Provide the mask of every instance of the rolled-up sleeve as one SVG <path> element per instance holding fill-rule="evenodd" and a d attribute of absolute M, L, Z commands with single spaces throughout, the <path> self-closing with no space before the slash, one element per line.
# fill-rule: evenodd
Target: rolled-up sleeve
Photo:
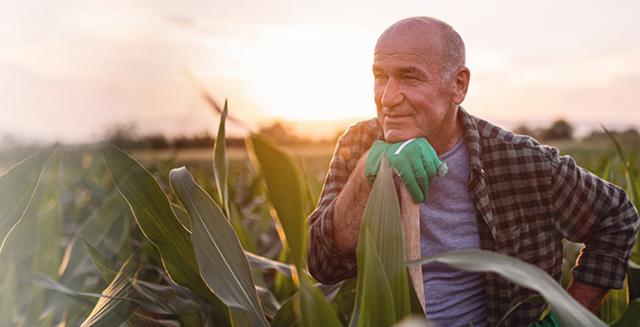
<path fill-rule="evenodd" d="M 605 288 L 622 288 L 626 274 L 628 261 L 633 247 L 636 241 L 639 222 L 638 212 L 622 189 L 577 166 L 571 157 L 555 155 L 551 160 L 550 197 L 556 219 L 556 228 L 563 236 L 572 241 L 585 243 L 572 274 L 574 279 Z"/>
<path fill-rule="evenodd" d="M 378 135 L 377 126 L 374 120 L 369 120 L 357 124 L 349 128 L 341 137 L 335 150 L 317 207 L 307 219 L 310 229 L 308 260 L 309 271 L 313 277 L 321 283 L 332 284 L 348 278 L 353 277 L 357 275 L 355 247 L 347 250 L 343 250 L 335 245 L 333 237 L 333 217 L 335 201 L 345 185 L 359 158 L 371 145 Z"/>
<path fill-rule="evenodd" d="M 310 244 L 308 258 L 309 272 L 320 282 L 326 284 L 332 284 L 348 278 L 353 277 L 357 274 L 355 249 L 350 249 L 346 251 L 339 248 L 334 244 L 333 237 L 333 213 L 334 201 L 321 211 L 317 210 L 317 217 L 310 227 Z"/>

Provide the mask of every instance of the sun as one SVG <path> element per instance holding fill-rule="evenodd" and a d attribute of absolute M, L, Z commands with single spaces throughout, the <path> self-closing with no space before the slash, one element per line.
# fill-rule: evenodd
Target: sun
<path fill-rule="evenodd" d="M 256 36 L 256 42 L 250 45 L 244 61 L 246 74 L 248 78 L 248 95 L 262 107 L 264 111 L 276 118 L 307 121 L 320 120 L 336 120 L 375 115 L 373 98 L 371 70 L 373 42 L 363 37 L 362 33 L 315 27 L 300 26 L 296 27 L 264 27 Z"/>

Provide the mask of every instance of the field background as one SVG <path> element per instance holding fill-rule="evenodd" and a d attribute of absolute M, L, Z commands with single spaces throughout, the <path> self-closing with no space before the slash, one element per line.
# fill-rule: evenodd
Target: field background
<path fill-rule="evenodd" d="M 146 166 L 151 167 L 160 164 L 171 164 L 176 167 L 184 165 L 191 169 L 211 175 L 211 165 L 213 158 L 213 151 L 212 146 L 210 148 L 180 149 L 166 149 L 158 150 L 148 149 L 128 151 L 134 158 Z M 559 149 L 562 155 L 572 156 L 580 166 L 593 172 L 597 173 L 604 168 L 609 161 L 613 163 L 618 160 L 615 149 L 608 139 L 595 140 L 597 141 L 577 140 L 566 140 L 554 141 L 546 143 Z M 321 182 L 326 174 L 335 145 L 331 144 L 310 144 L 308 145 L 280 145 L 280 147 L 294 156 L 301 165 L 305 172 L 314 177 Z M 37 150 L 37 148 L 8 151 L 0 154 L 0 174 L 8 169 Z M 246 149 L 242 147 L 228 147 L 228 155 L 232 169 L 238 164 L 242 164 L 248 160 Z M 634 159 L 640 150 L 640 142 L 636 140 L 621 140 L 621 146 L 630 156 L 630 161 L 635 162 L 636 167 L 640 167 L 640 163 Z M 76 151 L 81 151 L 83 147 L 73 146 L 67 148 Z M 618 174 L 614 169 L 613 174 Z"/>
<path fill-rule="evenodd" d="M 105 288 L 109 279 L 101 278 L 105 266 L 114 271 L 123 268 L 127 258 L 138 249 L 144 253 L 140 259 L 140 267 L 133 278 L 142 282 L 152 282 L 156 290 L 166 289 L 150 298 L 155 301 L 167 301 L 166 290 L 177 287 L 168 278 L 154 249 L 145 246 L 145 238 L 136 224 L 127 205 L 115 188 L 114 181 L 103 160 L 102 145 L 60 146 L 45 170 L 29 210 L 23 220 L 8 238 L 5 250 L 0 257 L 0 294 L 3 300 L 0 306 L 0 317 L 16 326 L 52 326 L 62 321 L 69 325 L 78 325 L 87 318 L 104 319 L 104 314 L 96 314 L 96 298 L 100 293 L 114 295 L 113 289 Z M 290 255 L 283 245 L 281 232 L 275 223 L 278 219 L 264 185 L 265 177 L 257 172 L 244 147 L 230 146 L 227 153 L 229 161 L 229 199 L 232 204 L 230 220 L 243 249 L 272 260 L 291 263 Z M 211 147 L 183 149 L 131 149 L 127 152 L 151 173 L 170 202 L 174 204 L 180 203 L 169 182 L 169 171 L 185 165 L 205 192 L 218 202 L 213 173 L 213 143 Z M 573 156 L 579 165 L 625 188 L 625 174 L 613 144 L 607 137 L 580 140 L 558 140 L 548 142 L 565 154 Z M 290 154 L 300 168 L 309 191 L 309 200 L 303 199 L 303 211 L 308 212 L 317 201 L 335 144 L 325 142 L 306 144 L 279 144 L 279 148 Z M 277 272 L 266 270 L 260 273 L 254 272 L 255 284 L 266 289 L 272 300 L 271 323 L 280 327 L 275 316 L 297 289 L 291 280 Z M 620 292 L 613 292 L 599 317 L 608 323 L 620 318 L 627 308 L 629 299 L 625 289 Z M 0 156 L 0 174 L 39 149 L 32 147 L 3 152 Z M 621 144 L 635 172 L 640 170 L 637 158 L 640 151 L 640 143 L 636 134 L 631 133 L 631 137 L 620 137 Z M 570 279 L 569 269 L 575 260 L 579 244 L 568 244 L 565 248 L 565 264 L 562 282 L 565 287 Z M 353 292 L 350 297 L 333 303 L 343 324 L 347 323 L 353 304 Z M 134 320 L 159 308 L 134 307 L 127 310 Z M 198 297 L 190 293 L 181 295 L 179 302 L 197 301 Z M 112 301 L 104 305 L 116 313 L 124 310 Z M 205 318 L 210 307 L 202 303 L 199 309 Z M 172 319 L 184 320 L 183 312 L 177 310 Z M 120 286 L 129 293 L 130 284 L 126 283 Z M 91 247 L 99 254 L 97 262 Z M 304 192 L 290 196 L 302 196 Z"/>

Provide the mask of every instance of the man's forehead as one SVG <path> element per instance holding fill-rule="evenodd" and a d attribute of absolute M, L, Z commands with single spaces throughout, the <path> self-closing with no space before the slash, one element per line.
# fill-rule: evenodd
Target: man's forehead
<path fill-rule="evenodd" d="M 395 24 L 385 31 L 378 40 L 375 47 L 375 56 L 405 53 L 410 54 L 421 54 L 428 57 L 440 54 L 442 47 L 442 40 L 440 36 L 440 27 L 434 24 L 420 21 L 408 21 Z"/>
<path fill-rule="evenodd" d="M 374 61 L 372 67 L 374 71 L 390 70 L 397 71 L 401 70 L 405 72 L 416 71 L 422 71 L 429 68 L 432 64 L 437 64 L 436 58 L 432 56 L 427 56 L 420 52 L 398 53 L 388 53 L 376 52 L 374 56 Z"/>
<path fill-rule="evenodd" d="M 441 47 L 437 44 L 421 43 L 402 42 L 403 38 L 398 40 L 391 42 L 384 42 L 376 44 L 374 55 L 374 67 L 376 64 L 388 66 L 391 63 L 411 63 L 419 65 L 429 65 L 435 63 L 440 63 L 442 55 Z"/>

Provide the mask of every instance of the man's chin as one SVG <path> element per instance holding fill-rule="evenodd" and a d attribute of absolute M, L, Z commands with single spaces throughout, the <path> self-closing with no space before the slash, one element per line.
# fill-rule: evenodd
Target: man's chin
<path fill-rule="evenodd" d="M 393 130 L 388 130 L 384 132 L 385 141 L 389 143 L 396 143 L 405 141 L 416 137 L 413 133 L 409 133 L 405 131 L 392 129 Z"/>

